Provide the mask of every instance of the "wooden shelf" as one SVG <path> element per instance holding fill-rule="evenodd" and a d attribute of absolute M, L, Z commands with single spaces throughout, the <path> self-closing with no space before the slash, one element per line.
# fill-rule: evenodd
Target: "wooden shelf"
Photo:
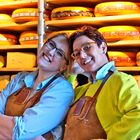
<path fill-rule="evenodd" d="M 136 66 L 132 67 L 118 67 L 116 68 L 120 71 L 129 72 L 138 72 L 139 71 L 140 73 L 140 67 Z"/>
<path fill-rule="evenodd" d="M 72 27 L 84 25 L 91 25 L 97 27 L 107 26 L 112 25 L 126 25 L 127 22 L 127 25 L 136 26 L 140 25 L 140 14 L 133 14 L 131 15 L 125 15 L 113 16 L 97 17 L 86 17 L 73 19 L 59 20 L 53 20 L 47 21 L 45 22 L 47 26 L 51 26 L 62 27 L 60 28 L 65 27 Z"/>
<path fill-rule="evenodd" d="M 4 11 L 9 10 L 7 11 L 12 10 L 19 8 L 37 7 L 38 0 L 27 0 L 29 1 L 22 0 L 18 0 L 17 1 L 13 1 L 9 2 L 11 1 L 6 2 L 8 1 L 2 2 L 0 2 L 0 11 Z"/>
<path fill-rule="evenodd" d="M 39 21 L 33 21 L 24 23 L 19 24 L 15 23 L 4 24 L 0 24 L 0 30 L 3 31 L 23 31 L 34 30 L 34 28 L 37 28 L 38 22 Z"/>
<path fill-rule="evenodd" d="M 92 6 L 95 4 L 103 2 L 108 2 L 113 0 L 44 0 L 47 2 L 52 4 L 63 5 L 61 6 L 68 5 L 86 5 L 84 4 Z M 139 0 L 128 0 L 134 2 L 139 2 Z M 123 1 L 121 0 L 116 0 L 119 1 Z M 127 0 L 122 0 L 125 1 L 129 1 Z"/>
<path fill-rule="evenodd" d="M 0 72 L 14 72 L 27 71 L 34 71 L 38 68 L 0 68 Z"/>
<path fill-rule="evenodd" d="M 140 48 L 140 40 L 128 40 L 126 41 L 119 41 L 111 43 L 107 43 L 110 48 L 115 48 L 122 47 L 133 48 L 131 47 Z"/>
<path fill-rule="evenodd" d="M 5 68 L 0 68 L 0 71 L 3 72 L 7 71 L 8 72 L 14 72 L 27 71 L 34 71 L 38 68 L 7 68 L 3 67 Z M 138 72 L 139 71 L 140 73 L 140 67 L 134 66 L 136 67 L 118 67 L 116 68 L 120 71 L 122 71 L 129 72 L 127 71 Z"/>
<path fill-rule="evenodd" d="M 10 50 L 15 50 L 28 49 L 37 49 L 37 45 L 0 45 L 0 51 L 3 50 L 7 50 L 5 51 Z"/>

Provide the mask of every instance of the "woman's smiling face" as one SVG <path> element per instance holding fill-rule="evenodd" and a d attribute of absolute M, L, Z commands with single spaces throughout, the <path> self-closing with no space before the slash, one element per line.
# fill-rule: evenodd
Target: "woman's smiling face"
<path fill-rule="evenodd" d="M 69 60 L 69 47 L 70 49 L 68 42 L 68 40 L 64 37 L 66 36 L 60 35 L 59 35 L 55 37 L 46 42 L 43 46 L 39 52 L 38 57 L 38 64 L 39 68 L 40 68 L 49 72 L 55 72 L 55 71 L 57 72 L 62 70 L 63 71 L 66 67 L 67 60 Z"/>
<path fill-rule="evenodd" d="M 105 44 L 103 42 L 99 47 L 96 42 L 84 35 L 81 36 L 75 39 L 74 43 L 73 44 L 73 50 L 76 60 L 83 69 L 87 72 L 95 72 L 101 67 L 108 61 L 106 55 L 107 48 Z"/>

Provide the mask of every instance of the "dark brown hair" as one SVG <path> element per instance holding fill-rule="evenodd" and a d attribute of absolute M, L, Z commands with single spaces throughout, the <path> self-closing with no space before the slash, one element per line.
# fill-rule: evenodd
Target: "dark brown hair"
<path fill-rule="evenodd" d="M 77 40 L 75 39 L 81 36 L 84 35 L 91 39 L 95 41 L 99 47 L 100 47 L 100 46 L 102 43 L 103 42 L 107 45 L 106 41 L 101 33 L 95 28 L 91 26 L 84 26 L 80 28 L 70 36 L 69 41 L 70 45 L 72 48 L 73 49 L 72 45 L 73 46 L 74 40 Z M 107 58 L 109 58 L 107 52 L 106 54 Z"/>

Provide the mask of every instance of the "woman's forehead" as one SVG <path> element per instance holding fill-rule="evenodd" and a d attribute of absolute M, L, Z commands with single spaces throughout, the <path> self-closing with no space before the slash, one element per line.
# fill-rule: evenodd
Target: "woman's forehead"
<path fill-rule="evenodd" d="M 85 35 L 81 35 L 83 36 L 80 36 L 74 40 L 73 47 L 74 45 L 74 47 L 78 45 L 79 46 L 83 46 L 83 45 L 88 43 L 91 42 L 96 42 Z"/>

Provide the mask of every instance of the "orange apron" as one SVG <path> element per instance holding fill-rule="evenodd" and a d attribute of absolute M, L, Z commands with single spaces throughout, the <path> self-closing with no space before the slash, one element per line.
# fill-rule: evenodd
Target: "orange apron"
<path fill-rule="evenodd" d="M 66 123 L 64 135 L 64 139 L 62 140 L 86 140 L 102 138 L 102 139 L 106 139 L 107 136 L 104 130 L 101 125 L 97 115 L 96 112 L 95 107 L 96 103 L 96 99 L 102 88 L 107 79 L 112 75 L 112 72 L 109 72 L 105 77 L 98 89 L 93 97 L 88 97 L 84 96 L 77 102 L 72 106 L 68 114 Z M 78 129 L 78 133 L 77 131 Z"/>

